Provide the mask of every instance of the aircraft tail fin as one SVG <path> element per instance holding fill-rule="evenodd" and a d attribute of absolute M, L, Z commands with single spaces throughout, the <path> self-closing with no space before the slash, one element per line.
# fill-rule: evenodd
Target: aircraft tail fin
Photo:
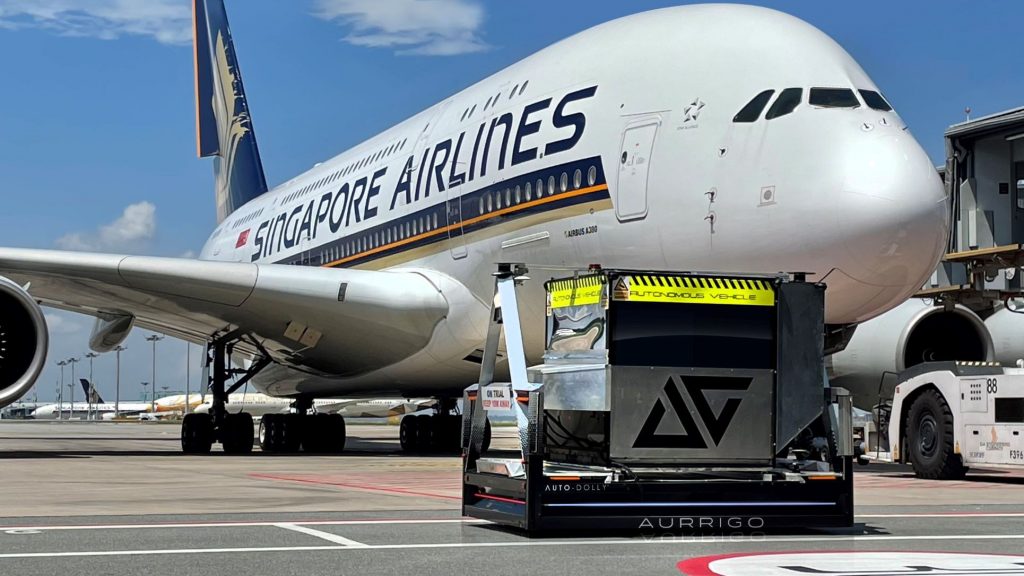
<path fill-rule="evenodd" d="M 221 222 L 242 205 L 267 191 L 267 185 L 245 94 L 240 71 L 228 23 L 224 0 L 193 0 L 195 79 L 197 118 L 197 145 L 199 157 L 214 157 L 214 169 L 216 185 L 217 220 Z"/>
<path fill-rule="evenodd" d="M 87 402 L 93 404 L 103 404 L 104 402 L 95 386 L 86 378 L 81 378 L 80 381 L 86 396 Z"/>

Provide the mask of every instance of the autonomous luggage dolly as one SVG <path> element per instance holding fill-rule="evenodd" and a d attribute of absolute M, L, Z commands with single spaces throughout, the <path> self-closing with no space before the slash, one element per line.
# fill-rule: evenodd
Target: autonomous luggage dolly
<path fill-rule="evenodd" d="M 527 369 L 516 287 L 529 280 L 525 266 L 500 264 L 479 381 L 464 392 L 463 514 L 536 533 L 557 530 L 677 531 L 710 530 L 748 531 L 780 527 L 851 526 L 853 518 L 852 405 L 847 391 L 827 386 L 823 360 L 824 286 L 805 282 L 802 276 L 727 275 L 618 270 L 594 270 L 547 282 L 546 363 Z M 486 419 L 501 412 L 516 419 L 519 443 L 515 453 L 482 450 Z M 493 381 L 501 334 L 504 334 L 511 383 Z"/>

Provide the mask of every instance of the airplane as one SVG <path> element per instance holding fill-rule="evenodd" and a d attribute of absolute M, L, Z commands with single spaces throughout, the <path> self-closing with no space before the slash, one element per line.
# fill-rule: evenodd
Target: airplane
<path fill-rule="evenodd" d="M 154 419 L 184 413 L 186 396 L 181 394 L 165 396 L 152 402 L 122 402 L 115 404 L 105 402 L 89 379 L 81 378 L 80 382 L 86 396 L 91 401 L 70 403 L 53 403 L 40 406 L 31 413 L 32 419 L 86 419 L 92 417 L 97 417 L 102 420 L 112 420 L 116 417 Z M 200 405 L 203 400 L 202 394 L 192 394 L 190 398 L 192 407 Z"/>
<path fill-rule="evenodd" d="M 691 5 L 637 13 L 577 33 L 471 86 L 293 178 L 268 189 L 223 0 L 194 0 L 198 156 L 214 158 L 216 226 L 197 260 L 0 247 L 0 299 L 9 351 L 0 362 L 0 403 L 27 392 L 45 360 L 46 329 L 38 304 L 96 316 L 90 348 L 109 352 L 136 326 L 206 345 L 213 405 L 209 414 L 188 415 L 182 426 L 182 449 L 190 453 L 206 453 L 218 442 L 226 453 L 252 451 L 253 418 L 228 411 L 228 395 L 249 382 L 262 393 L 293 399 L 294 414 L 268 415 L 264 450 L 324 450 L 323 438 L 344 438 L 344 419 L 309 413 L 314 397 L 428 397 L 437 399 L 431 418 L 403 418 L 400 433 L 403 448 L 459 444 L 458 399 L 466 386 L 477 382 L 497 262 L 526 262 L 533 273 L 604 267 L 761 273 L 804 272 L 826 284 L 827 351 L 840 350 L 856 326 L 901 304 L 928 279 L 945 247 L 949 224 L 949 202 L 931 161 L 874 82 L 840 45 L 810 24 L 779 11 L 742 5 Z M 522 318 L 529 362 L 539 362 L 543 346 L 544 299 L 541 281 L 525 286 Z"/>
<path fill-rule="evenodd" d="M 353 418 L 385 418 L 409 414 L 432 407 L 435 401 L 431 399 L 315 399 L 312 404 L 317 413 L 339 414 Z M 231 395 L 228 401 L 228 410 L 232 412 L 246 412 L 256 418 L 271 414 L 283 414 L 291 411 L 293 401 L 288 398 L 276 397 L 261 393 L 237 393 Z M 209 413 L 213 407 L 212 399 L 196 406 L 192 409 L 197 413 Z"/>

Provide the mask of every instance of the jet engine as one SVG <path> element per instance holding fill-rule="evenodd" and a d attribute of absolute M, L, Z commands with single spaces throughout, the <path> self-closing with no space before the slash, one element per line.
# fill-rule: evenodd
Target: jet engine
<path fill-rule="evenodd" d="M 991 335 L 996 360 L 1004 366 L 1012 367 L 1017 365 L 1019 361 L 1024 360 L 1024 308 L 1024 304 L 1018 302 L 1012 307 L 1019 312 L 1014 312 L 1004 306 L 999 306 L 995 312 L 984 321 Z"/>
<path fill-rule="evenodd" d="M 0 408 L 17 400 L 30 390 L 43 369 L 48 349 L 48 332 L 45 320 L 38 303 L 20 286 L 4 277 L 0 277 Z"/>
<path fill-rule="evenodd" d="M 847 347 L 830 357 L 830 376 L 832 384 L 850 390 L 855 406 L 868 410 L 878 403 L 880 397 L 891 397 L 896 381 L 895 373 L 923 362 L 936 361 L 992 361 L 996 358 L 992 336 L 989 329 L 979 316 L 961 305 L 948 310 L 919 299 L 911 299 L 900 306 L 872 320 L 858 326 Z"/>

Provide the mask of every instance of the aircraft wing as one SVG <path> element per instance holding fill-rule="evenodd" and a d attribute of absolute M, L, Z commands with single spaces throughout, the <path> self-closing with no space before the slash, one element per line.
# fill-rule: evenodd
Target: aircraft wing
<path fill-rule="evenodd" d="M 358 374 L 397 362 L 422 349 L 449 309 L 446 300 L 432 280 L 418 272 L 389 272 L 135 256 L 25 249 L 0 248 L 0 274 L 28 288 L 29 294 L 43 305 L 101 317 L 133 316 L 136 325 L 199 343 L 236 329 L 245 336 L 238 349 L 252 354 L 264 349 L 276 361 L 337 375 Z"/>

